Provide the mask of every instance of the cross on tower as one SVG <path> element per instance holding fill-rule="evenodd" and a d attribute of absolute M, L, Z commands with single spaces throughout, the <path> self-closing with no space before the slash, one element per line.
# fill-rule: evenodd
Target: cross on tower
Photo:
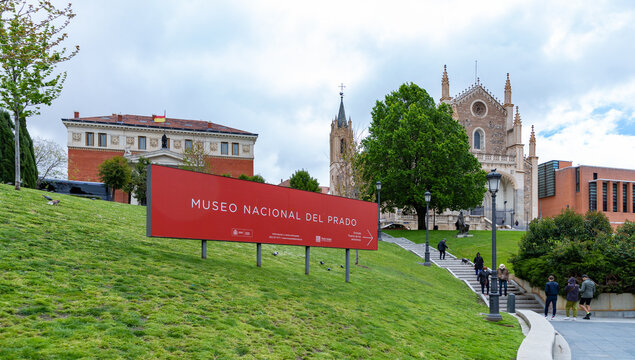
<path fill-rule="evenodd" d="M 340 95 L 343 96 L 343 89 L 347 86 L 342 85 L 344 84 L 342 82 L 341 85 L 337 87 L 340 87 L 341 91 L 340 90 Z"/>

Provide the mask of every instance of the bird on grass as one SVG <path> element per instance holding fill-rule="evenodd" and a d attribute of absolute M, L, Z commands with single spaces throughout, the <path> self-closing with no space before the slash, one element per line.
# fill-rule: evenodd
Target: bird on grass
<path fill-rule="evenodd" d="M 53 201 L 54 200 L 50 197 L 46 195 L 42 195 L 45 199 L 49 201 Z"/>
<path fill-rule="evenodd" d="M 331 268 L 327 268 L 328 271 L 331 271 Z"/>
<path fill-rule="evenodd" d="M 320 264 L 323 265 L 324 265 L 324 261 L 320 261 Z"/>
<path fill-rule="evenodd" d="M 272 254 L 273 256 L 277 256 L 278 254 L 277 250 L 276 252 L 273 252 Z"/>
<path fill-rule="evenodd" d="M 60 202 L 60 200 L 51 200 L 53 201 L 49 201 L 48 204 L 51 205 L 58 205 Z"/>
<path fill-rule="evenodd" d="M 344 265 L 340 265 L 341 268 L 344 268 Z"/>

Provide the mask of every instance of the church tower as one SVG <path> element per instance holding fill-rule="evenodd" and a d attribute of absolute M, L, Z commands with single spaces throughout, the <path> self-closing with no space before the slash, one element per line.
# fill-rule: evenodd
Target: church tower
<path fill-rule="evenodd" d="M 337 117 L 332 120 L 330 136 L 330 178 L 329 193 L 333 195 L 351 197 L 353 189 L 351 175 L 351 151 L 355 145 L 352 128 L 352 122 L 350 116 L 347 122 L 343 102 L 343 93 L 341 90 L 340 95 L 340 102 L 339 111 Z M 342 91 L 344 86 L 342 85 Z"/>

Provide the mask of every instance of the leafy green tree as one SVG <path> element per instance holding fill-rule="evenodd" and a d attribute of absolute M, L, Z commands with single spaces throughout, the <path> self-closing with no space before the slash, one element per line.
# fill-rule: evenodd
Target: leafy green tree
<path fill-rule="evenodd" d="M 12 183 L 14 180 L 14 167 L 15 165 L 14 161 L 15 147 L 13 136 L 13 124 L 8 113 L 5 111 L 0 111 L 0 183 Z"/>
<path fill-rule="evenodd" d="M 147 181 L 147 166 L 151 163 L 149 159 L 140 156 L 138 163 L 134 164 L 133 168 L 131 172 L 131 177 L 129 183 L 122 189 L 125 191 L 132 194 L 137 200 L 140 205 L 146 205 Z"/>
<path fill-rule="evenodd" d="M 245 174 L 241 174 L 238 178 L 238 179 L 251 181 L 261 183 L 265 183 L 265 179 L 260 175 L 249 176 Z"/>
<path fill-rule="evenodd" d="M 19 135 L 20 139 L 19 143 L 20 147 L 20 168 L 21 180 L 26 188 L 35 188 L 37 185 L 38 175 L 38 171 L 35 159 L 33 142 L 27 129 L 26 122 L 21 118 Z"/>
<path fill-rule="evenodd" d="M 303 170 L 298 170 L 291 176 L 290 181 L 290 187 L 294 189 L 316 192 L 321 192 L 318 181 L 317 179 L 311 177 L 307 170 L 301 169 Z"/>
<path fill-rule="evenodd" d="M 19 191 L 22 177 L 29 184 L 32 173 L 21 176 L 21 154 L 24 147 L 20 145 L 20 132 L 26 128 L 26 118 L 39 114 L 40 105 L 50 105 L 59 95 L 66 77 L 66 73 L 53 74 L 56 65 L 70 59 L 79 51 L 79 47 L 69 53 L 61 45 L 68 35 L 63 32 L 74 16 L 69 3 L 65 8 L 58 9 L 48 0 L 5 0 L 0 3 L 0 105 L 11 112 L 15 124 L 20 124 L 14 127 L 15 155 L 15 189 Z M 28 165 L 26 171 L 29 172 L 32 166 Z M 26 144 L 32 149 L 32 144 Z"/>
<path fill-rule="evenodd" d="M 100 178 L 106 186 L 112 189 L 113 199 L 114 201 L 114 194 L 116 189 L 123 189 L 128 186 L 131 179 L 131 169 L 126 159 L 120 156 L 116 156 L 106 160 L 100 164 L 98 169 Z"/>
<path fill-rule="evenodd" d="M 432 195 L 430 207 L 438 212 L 471 208 L 481 204 L 485 193 L 486 172 L 481 169 L 481 165 L 471 153 L 467 135 L 464 128 L 451 117 L 451 108 L 444 104 L 436 106 L 434 101 L 425 90 L 414 84 L 402 84 L 398 90 L 386 95 L 384 101 L 378 101 L 372 111 L 372 120 L 369 130 L 369 136 L 362 140 L 362 151 L 360 158 L 362 165 L 366 196 L 369 197 L 376 192 L 375 185 L 377 181 L 382 181 L 381 198 L 384 208 L 397 207 L 417 211 L 419 228 L 424 228 L 424 217 L 426 206 L 424 195 L 426 191 L 430 191 Z"/>

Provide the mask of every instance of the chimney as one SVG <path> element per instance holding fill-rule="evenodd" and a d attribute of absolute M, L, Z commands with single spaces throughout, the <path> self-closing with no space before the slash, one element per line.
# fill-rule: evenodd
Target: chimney
<path fill-rule="evenodd" d="M 74 113 L 74 119 L 79 119 L 79 113 L 80 112 L 76 111 Z"/>
<path fill-rule="evenodd" d="M 121 123 L 122 121 L 122 116 L 123 115 L 119 114 L 117 116 L 117 122 Z"/>

